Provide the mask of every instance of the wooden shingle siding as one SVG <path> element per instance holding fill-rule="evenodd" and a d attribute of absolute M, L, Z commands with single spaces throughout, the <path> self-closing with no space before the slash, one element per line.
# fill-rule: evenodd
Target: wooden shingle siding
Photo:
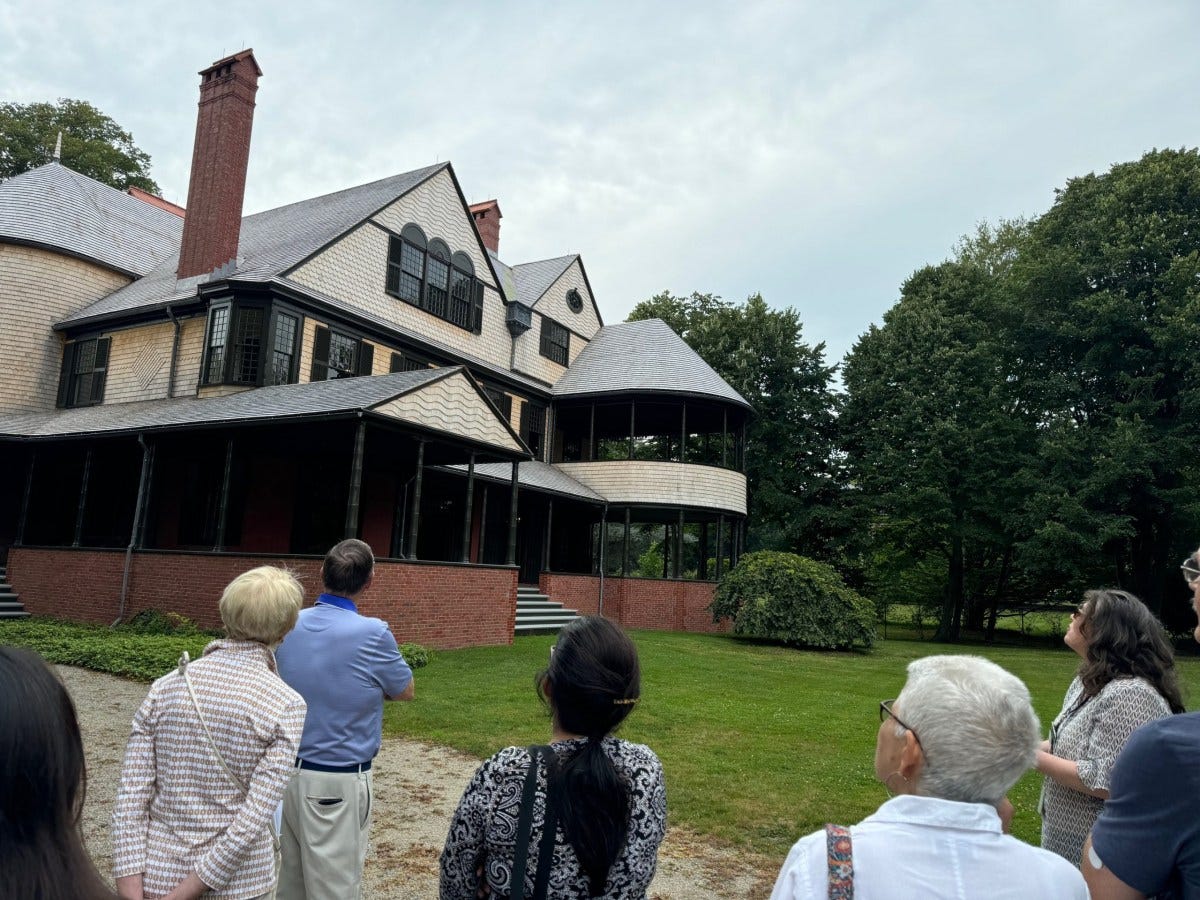
<path fill-rule="evenodd" d="M 203 353 L 203 343 L 206 325 L 205 316 L 198 316 L 182 321 L 181 327 L 180 343 L 177 362 L 174 397 L 194 396 L 198 390 L 200 371 Z"/>
<path fill-rule="evenodd" d="M 375 408 L 374 412 L 426 427 L 457 434 L 476 441 L 515 450 L 519 449 L 517 443 L 496 418 L 493 412 L 462 373 L 457 373 Z"/>
<path fill-rule="evenodd" d="M 580 348 L 591 338 L 600 327 L 591 295 L 588 289 L 579 261 L 571 264 L 538 301 L 535 307 L 535 311 L 550 317 L 572 331 L 572 359 L 576 350 L 574 346 L 578 340 Z M 578 313 L 573 312 L 566 301 L 566 293 L 572 289 L 578 290 L 582 299 L 582 310 Z"/>
<path fill-rule="evenodd" d="M 104 402 L 106 404 L 166 398 L 174 329 L 170 322 L 126 329 L 113 332 Z"/>
<path fill-rule="evenodd" d="M 128 278 L 87 262 L 36 248 L 0 244 L 0 357 L 3 361 L 5 376 L 0 382 L 0 411 L 49 410 L 55 407 L 62 356 L 63 338 L 52 330 L 53 323 L 129 282 Z"/>
<path fill-rule="evenodd" d="M 515 348 L 513 370 L 551 385 L 566 371 L 565 367 L 541 355 L 540 350 L 540 343 L 542 328 L 542 316 L 534 311 L 532 327 L 515 339 Z M 575 335 L 569 334 L 568 359 L 572 358 L 577 351 L 576 346 L 584 343 Z"/>
<path fill-rule="evenodd" d="M 476 277 L 485 284 L 482 334 L 473 334 L 385 292 L 390 236 L 385 230 L 365 223 L 288 275 L 292 280 L 328 295 L 381 320 L 426 335 L 446 345 L 507 369 L 512 342 L 505 325 L 504 307 L 494 283 L 488 262 L 478 247 L 472 223 L 460 203 L 448 172 L 443 171 L 377 215 L 374 220 L 397 235 L 409 221 L 420 225 L 429 238 L 439 237 L 445 240 L 453 251 L 464 251 L 471 257 Z M 308 371 L 302 359 L 301 373 Z"/>
<path fill-rule="evenodd" d="M 631 503 L 710 508 L 742 515 L 746 514 L 746 477 L 740 472 L 705 466 L 667 462 L 630 460 L 619 461 L 558 463 L 556 467 L 606 498 L 610 504 Z"/>

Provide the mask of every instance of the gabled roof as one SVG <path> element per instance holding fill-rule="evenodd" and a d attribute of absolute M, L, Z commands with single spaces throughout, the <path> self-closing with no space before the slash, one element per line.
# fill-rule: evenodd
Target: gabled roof
<path fill-rule="evenodd" d="M 153 270 L 162 260 L 178 251 L 182 232 L 182 221 L 180 217 L 74 171 L 55 161 L 0 182 L 0 241 L 10 241 L 44 247 L 93 261 L 130 276 L 141 276 Z"/>
<path fill-rule="evenodd" d="M 236 271 L 222 276 L 251 281 L 265 281 L 285 273 L 367 218 L 385 207 L 449 165 L 439 164 L 245 217 L 241 227 Z M 177 232 L 170 255 L 143 278 L 85 307 L 58 324 L 69 324 L 143 308 L 151 308 L 194 296 L 198 285 L 210 279 L 207 275 L 176 281 L 180 232 Z"/>
<path fill-rule="evenodd" d="M 535 305 L 559 277 L 580 257 L 576 254 L 566 256 L 521 264 L 511 267 L 516 284 L 518 301 L 529 306 Z"/>
<path fill-rule="evenodd" d="M 457 442 L 473 438 L 449 420 L 440 423 L 422 414 L 424 407 L 443 407 L 434 396 L 429 403 L 397 404 L 401 400 L 463 378 L 477 400 L 470 409 L 460 405 L 456 415 L 494 420 L 493 439 L 474 439 L 507 456 L 529 456 L 528 450 L 506 422 L 496 416 L 494 411 L 463 367 L 445 368 L 258 388 L 226 396 L 204 399 L 192 397 L 144 401 L 41 412 L 17 413 L 0 417 L 0 436 L 29 439 L 131 433 L 229 425 L 292 421 L 371 414 L 433 431 L 441 431 Z M 476 436 L 489 433 L 475 428 Z"/>
<path fill-rule="evenodd" d="M 661 319 L 651 319 L 605 326 L 590 340 L 551 390 L 555 398 L 588 397 L 599 394 L 634 393 L 682 394 L 724 400 L 750 409 L 750 404 L 716 372 Z"/>

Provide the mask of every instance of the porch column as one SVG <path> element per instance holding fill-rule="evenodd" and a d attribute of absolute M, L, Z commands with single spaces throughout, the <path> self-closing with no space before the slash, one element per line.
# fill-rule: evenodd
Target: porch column
<path fill-rule="evenodd" d="M 553 514 L 554 502 L 552 497 L 548 499 L 547 515 L 543 540 L 541 567 L 543 571 L 550 571 L 551 538 L 553 523 Z"/>
<path fill-rule="evenodd" d="M 724 532 L 725 518 L 722 514 L 718 516 L 716 539 L 716 559 L 715 563 L 716 571 L 716 580 L 720 581 L 723 573 L 724 559 L 724 541 L 725 537 Z"/>
<path fill-rule="evenodd" d="M 512 475 L 510 509 L 510 524 L 507 554 L 507 564 L 511 566 L 516 564 L 517 527 L 518 523 L 519 475 L 519 462 L 514 461 L 512 465 Z"/>
<path fill-rule="evenodd" d="M 14 545 L 19 546 L 23 545 L 30 497 L 35 473 L 36 449 L 31 449 L 25 485 L 17 528 L 14 540 Z"/>
<path fill-rule="evenodd" d="M 700 546 L 698 556 L 698 578 L 702 580 L 708 580 L 708 543 L 709 529 L 707 520 L 700 523 Z"/>
<path fill-rule="evenodd" d="M 408 559 L 417 559 L 417 542 L 418 536 L 425 450 L 426 440 L 420 439 L 418 445 L 417 465 L 414 483 L 411 513 L 411 526 L 409 532 L 409 540 Z"/>
<path fill-rule="evenodd" d="M 623 549 L 622 568 L 622 577 L 628 577 L 629 571 L 630 536 L 631 520 L 631 507 L 625 507 L 624 520 Z"/>
<path fill-rule="evenodd" d="M 727 467 L 728 435 L 728 409 L 722 409 L 722 431 L 721 454 L 721 467 Z"/>
<path fill-rule="evenodd" d="M 635 428 L 635 401 L 631 400 L 630 405 L 630 426 L 628 444 L 628 458 L 633 459 L 634 436 Z"/>
<path fill-rule="evenodd" d="M 471 527 L 473 507 L 474 475 L 476 455 L 473 451 L 470 456 L 466 492 L 463 527 L 461 563 L 470 563 L 470 549 Z"/>
<path fill-rule="evenodd" d="M 145 541 L 146 523 L 151 502 L 154 483 L 153 480 L 157 455 L 157 443 L 147 443 L 143 458 L 143 464 L 146 470 L 145 481 L 145 490 L 141 498 L 141 515 L 137 519 L 137 526 L 134 532 L 134 544 L 137 549 L 144 548 Z"/>
<path fill-rule="evenodd" d="M 365 443 L 365 436 L 366 420 L 360 418 L 356 429 L 352 457 L 344 534 L 345 539 L 355 538 L 359 537 L 359 517 Z"/>
<path fill-rule="evenodd" d="M 596 458 L 595 433 L 595 403 L 593 402 L 590 406 L 589 436 L 588 449 L 587 455 L 582 458 L 593 462 Z"/>
<path fill-rule="evenodd" d="M 488 498 L 491 492 L 486 482 L 482 491 L 478 549 L 478 560 L 481 564 L 485 559 L 485 544 L 487 529 Z"/>
<path fill-rule="evenodd" d="M 81 480 L 80 493 L 72 546 L 80 547 L 91 470 L 93 459 L 93 450 L 90 446 L 86 452 L 83 472 Z"/>
<path fill-rule="evenodd" d="M 131 529 L 130 544 L 126 554 L 126 573 L 128 573 L 128 564 L 130 554 L 135 547 L 140 546 L 139 537 L 144 534 L 144 522 L 146 510 L 146 499 L 148 494 L 153 453 L 152 445 L 146 442 L 143 435 L 139 435 L 139 441 L 142 445 L 143 450 L 138 489 L 135 505 L 133 525 Z"/>
<path fill-rule="evenodd" d="M 675 578 L 681 578 L 683 574 L 683 565 L 682 561 L 684 541 L 684 511 L 682 506 L 679 511 L 677 532 L 676 539 L 676 550 L 673 568 L 673 574 Z"/>
<path fill-rule="evenodd" d="M 224 548 L 227 519 L 228 500 L 231 478 L 232 461 L 234 445 L 233 438 L 228 438 L 227 442 L 223 478 L 218 510 L 218 517 L 216 538 L 213 548 L 213 552 L 221 552 Z M 144 457 L 144 470 L 146 466 Z M 147 448 L 146 454 L 150 453 Z"/>
<path fill-rule="evenodd" d="M 681 427 L 680 461 L 686 463 L 687 459 L 686 454 L 687 428 L 687 404 L 685 400 L 682 407 Z"/>

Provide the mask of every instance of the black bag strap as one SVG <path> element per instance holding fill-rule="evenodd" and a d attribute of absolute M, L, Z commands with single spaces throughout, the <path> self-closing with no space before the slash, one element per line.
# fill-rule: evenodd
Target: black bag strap
<path fill-rule="evenodd" d="M 557 764 L 557 759 L 552 748 L 544 747 L 547 770 L 547 790 L 543 830 L 540 845 L 533 900 L 546 900 L 551 867 L 553 862 L 557 828 L 558 810 L 550 795 L 550 786 L 552 782 L 552 767 Z"/>
<path fill-rule="evenodd" d="M 523 785 L 521 807 L 515 844 L 510 895 L 511 900 L 524 900 L 525 877 L 528 859 L 528 849 L 532 826 L 533 802 L 536 791 L 537 775 L 541 755 L 550 748 L 543 746 L 532 746 L 528 748 L 530 756 L 530 765 Z M 547 801 L 547 817 L 551 806 Z M 539 876 L 541 868 L 541 860 L 539 860 Z"/>

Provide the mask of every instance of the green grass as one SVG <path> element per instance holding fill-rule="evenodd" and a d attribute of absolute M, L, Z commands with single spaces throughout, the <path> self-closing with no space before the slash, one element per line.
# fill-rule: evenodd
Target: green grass
<path fill-rule="evenodd" d="M 653 747 L 665 764 L 670 820 L 779 859 L 796 838 L 829 822 L 854 823 L 874 810 L 887 796 L 873 774 L 873 752 L 878 723 L 878 700 L 896 696 L 902 686 L 908 661 L 931 653 L 964 652 L 982 654 L 1020 676 L 1029 687 L 1045 729 L 1056 714 L 1077 662 L 1075 655 L 1061 648 L 951 646 L 899 640 L 882 641 L 872 652 L 852 654 L 798 651 L 721 636 L 634 631 L 643 669 L 643 697 L 620 734 Z M 387 706 L 385 732 L 448 745 L 484 758 L 503 746 L 543 743 L 549 739 L 548 715 L 534 693 L 533 677 L 546 663 L 553 636 L 517 638 L 512 646 L 437 652 L 417 677 L 417 701 Z M 1009 794 L 1016 808 L 1013 833 L 1035 845 L 1041 837 L 1036 809 L 1041 776 L 1030 772 Z M 1200 659 L 1180 658 L 1179 663 L 1189 706 L 1200 704 Z"/>

